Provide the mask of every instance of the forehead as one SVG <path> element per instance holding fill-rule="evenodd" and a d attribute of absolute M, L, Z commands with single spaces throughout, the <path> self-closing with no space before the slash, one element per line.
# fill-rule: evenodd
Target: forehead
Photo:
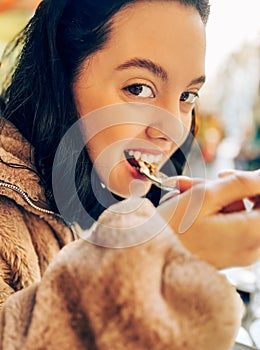
<path fill-rule="evenodd" d="M 112 17 L 113 34 L 118 38 L 127 34 L 128 40 L 140 38 L 140 39 L 145 35 L 146 39 L 150 38 L 151 40 L 153 38 L 162 33 L 165 39 L 182 37 L 182 40 L 188 40 L 189 36 L 184 35 L 191 32 L 196 36 L 199 36 L 203 33 L 205 33 L 205 26 L 198 12 L 195 7 L 181 4 L 176 1 L 160 1 L 142 1 L 129 4 Z M 180 32 L 177 30 L 183 30 Z"/>
<path fill-rule="evenodd" d="M 197 55 L 201 55 L 201 60 L 204 61 L 205 49 L 205 27 L 197 10 L 191 6 L 185 6 L 176 1 L 141 1 L 126 6 L 113 17 L 112 22 L 112 32 L 105 48 L 118 51 L 117 55 L 122 56 L 133 55 L 143 57 L 144 55 L 160 59 L 169 57 L 169 54 L 174 55 L 174 59 L 176 63 L 181 63 L 184 57 Z"/>

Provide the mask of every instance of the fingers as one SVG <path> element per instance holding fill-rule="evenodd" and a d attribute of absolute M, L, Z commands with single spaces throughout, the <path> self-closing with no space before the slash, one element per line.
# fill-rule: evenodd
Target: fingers
<path fill-rule="evenodd" d="M 231 204 L 224 208 L 223 208 L 222 212 L 227 212 L 238 211 L 247 209 L 245 204 L 244 201 L 241 200 Z M 260 208 L 260 195 L 258 195 L 248 198 L 249 202 L 253 203 L 252 204 L 252 208 L 255 209 Z M 233 169 L 230 169 L 222 171 L 218 174 L 219 178 L 224 178 L 234 174 L 239 171 Z M 247 173 L 249 172 L 245 172 L 243 173 Z"/>
<path fill-rule="evenodd" d="M 184 246 L 193 253 L 209 263 L 220 269 L 237 266 L 247 266 L 255 262 L 260 259 L 260 236 L 259 232 L 260 218 L 260 212 L 256 210 L 250 212 L 244 211 L 224 214 L 220 213 L 202 218 L 193 225 L 190 230 L 179 236 Z"/>
<path fill-rule="evenodd" d="M 199 178 L 192 178 L 185 176 L 173 176 L 175 177 L 170 177 L 166 179 L 163 183 L 163 185 L 168 186 L 166 185 L 172 184 L 171 179 L 173 178 L 177 190 L 172 190 L 167 193 L 161 198 L 160 203 L 161 204 L 170 199 L 188 190 L 193 186 L 197 184 L 205 182 L 205 179 Z"/>
<path fill-rule="evenodd" d="M 220 220 L 218 214 L 215 219 L 220 221 L 219 230 L 223 236 L 223 241 L 222 252 L 226 252 L 223 255 L 223 259 L 219 259 L 219 263 L 223 264 L 218 268 L 223 268 L 233 266 L 248 266 L 260 259 L 260 236 L 259 232 L 260 218 L 260 211 L 252 211 L 248 212 L 245 211 L 241 212 L 237 212 L 228 214 L 224 214 Z M 219 249 L 217 254 L 222 254 Z"/>
<path fill-rule="evenodd" d="M 184 176 L 179 176 L 177 181 L 176 186 L 179 190 L 181 193 L 186 191 L 192 187 L 193 186 L 197 184 L 204 183 L 205 181 L 205 179 L 201 178 L 192 178 Z M 208 179 L 207 181 L 209 181 Z"/>
<path fill-rule="evenodd" d="M 191 178 L 184 176 L 173 177 L 176 184 L 176 188 L 182 193 L 187 191 L 197 185 L 201 185 L 195 191 L 204 192 L 207 200 L 207 207 L 213 212 L 220 211 L 227 212 L 244 210 L 245 208 L 243 201 L 244 198 L 251 198 L 255 204 L 255 208 L 258 208 L 260 204 L 259 195 L 260 197 L 260 170 L 252 171 L 225 170 L 219 174 L 220 179 L 213 181 L 206 180 L 199 178 Z M 168 193 L 161 199 L 160 204 L 178 195 L 178 192 L 173 191 Z M 172 181 L 170 177 L 168 181 Z"/>
<path fill-rule="evenodd" d="M 246 198 L 254 197 L 260 194 L 260 170 L 256 171 L 238 171 L 230 172 L 228 176 L 223 176 L 219 179 L 206 184 L 205 187 L 205 200 L 207 203 L 207 208 L 209 214 L 214 212 L 221 211 L 226 207 L 235 202 L 238 207 L 240 211 L 242 207 L 241 201 Z"/>
<path fill-rule="evenodd" d="M 158 208 L 159 213 L 170 226 L 174 229 L 176 233 L 181 233 L 185 232 L 197 221 L 206 216 L 214 215 L 221 212 L 226 213 L 244 211 L 245 209 L 243 199 L 258 196 L 260 193 L 260 170 L 251 172 L 237 171 L 229 173 L 229 175 L 216 180 L 206 181 L 186 179 L 179 179 L 179 186 L 182 192 L 178 195 L 168 195 L 167 200 L 161 202 L 161 204 Z M 255 203 L 255 209 L 259 207 L 259 198 Z"/>
<path fill-rule="evenodd" d="M 225 169 L 223 170 L 219 172 L 218 171 L 218 176 L 219 178 L 223 178 L 229 176 L 233 174 L 238 170 L 235 169 Z"/>
<path fill-rule="evenodd" d="M 245 205 L 243 200 L 239 201 L 237 201 L 224 207 L 221 211 L 223 213 L 228 213 L 242 211 L 246 209 Z"/>
<path fill-rule="evenodd" d="M 260 236 L 259 232 L 260 220 L 260 170 L 255 171 L 231 171 L 227 174 L 216 180 L 193 183 L 191 180 L 181 179 L 180 186 L 183 190 L 180 194 L 167 200 L 158 207 L 159 212 L 177 234 L 186 248 L 204 260 L 212 264 L 218 268 L 223 268 L 235 266 L 246 266 L 255 262 L 260 259 Z M 244 203 L 245 198 L 250 199 L 254 210 L 246 210 Z"/>

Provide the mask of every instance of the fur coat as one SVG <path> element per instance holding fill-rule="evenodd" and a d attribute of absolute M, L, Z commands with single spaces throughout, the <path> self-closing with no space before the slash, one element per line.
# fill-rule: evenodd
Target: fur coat
<path fill-rule="evenodd" d="M 189 253 L 181 244 L 170 228 L 165 223 L 148 200 L 133 198 L 123 201 L 108 209 L 102 214 L 93 229 L 85 233 L 87 237 L 68 244 L 58 253 L 62 246 L 72 240 L 71 232 L 52 215 L 40 213 L 29 205 L 19 193 L 5 187 L 1 188 L 0 216 L 1 224 L 1 279 L 0 292 L 2 301 L 7 298 L 3 306 L 0 318 L 0 350 L 61 350 L 147 350 L 229 350 L 234 341 L 241 317 L 241 302 L 235 290 L 217 270 Z M 44 208 L 44 195 L 36 177 L 33 173 L 17 168 L 10 169 L 1 164 L 1 181 L 21 187 L 36 204 Z M 22 164 L 29 164 L 30 153 L 29 146 L 12 127 L 8 126 L 4 130 L 1 137 L 1 157 L 6 161 Z M 118 246 L 128 238 L 133 241 L 142 239 L 142 243 L 119 249 L 110 247 Z M 161 232 L 151 238 L 148 233 L 157 226 L 161 228 Z"/>
<path fill-rule="evenodd" d="M 5 123 L 4 128 L 1 127 L 0 140 L 0 250 L 0 307 L 7 297 L 14 292 L 24 288 L 35 282 L 39 282 L 44 272 L 49 264 L 62 247 L 73 239 L 71 231 L 65 226 L 61 220 L 56 218 L 52 215 L 46 214 L 36 209 L 24 199 L 25 193 L 34 205 L 47 209 L 43 190 L 39 183 L 39 179 L 35 173 L 22 167 L 33 168 L 32 160 L 33 156 L 30 145 L 24 140 L 19 132 L 10 123 Z M 7 166 L 4 162 L 15 164 L 13 167 Z"/>

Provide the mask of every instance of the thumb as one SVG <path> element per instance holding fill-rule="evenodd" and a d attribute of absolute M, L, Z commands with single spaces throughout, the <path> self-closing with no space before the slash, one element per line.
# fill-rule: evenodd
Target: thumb
<path fill-rule="evenodd" d="M 174 197 L 181 193 L 182 193 L 188 190 L 193 186 L 197 184 L 205 182 L 205 179 L 199 178 L 192 178 L 185 176 L 176 176 L 172 177 L 169 177 L 164 180 L 163 181 L 163 185 L 166 186 L 172 185 L 174 181 L 176 189 L 173 189 L 173 190 L 166 193 L 161 199 L 159 203 L 160 204 L 161 204 Z"/>
<path fill-rule="evenodd" d="M 241 201 L 247 198 L 256 198 L 260 193 L 260 170 L 252 171 L 239 171 L 237 170 L 225 175 L 221 175 L 219 180 L 214 181 L 212 186 L 208 188 L 210 196 L 208 196 L 208 207 L 211 212 L 216 212 L 221 210 L 224 208 L 229 208 L 231 204 L 237 210 L 242 210 Z M 231 206 L 231 210 L 227 211 L 235 211 Z"/>

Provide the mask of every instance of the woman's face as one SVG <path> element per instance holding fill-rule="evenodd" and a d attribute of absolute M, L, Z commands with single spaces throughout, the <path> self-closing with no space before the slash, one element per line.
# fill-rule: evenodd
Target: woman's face
<path fill-rule="evenodd" d="M 112 30 L 110 37 L 103 49 L 97 52 L 83 62 L 80 72 L 74 83 L 74 94 L 78 110 L 81 117 L 85 116 L 90 112 L 101 108 L 102 119 L 97 115 L 98 131 L 88 138 L 87 146 L 90 156 L 101 179 L 111 191 L 126 198 L 133 191 L 132 187 L 133 183 L 139 183 L 139 194 L 144 195 L 149 189 L 151 184 L 129 162 L 128 157 L 147 159 L 159 169 L 180 145 L 169 133 L 169 130 L 180 130 L 179 123 L 184 126 L 184 130 L 190 130 L 191 122 L 191 113 L 196 99 L 205 79 L 204 73 L 205 45 L 205 28 L 198 12 L 193 7 L 181 5 L 177 2 L 156 1 L 135 3 L 123 9 L 114 16 Z M 86 132 L 92 128 L 88 124 L 88 120 L 92 122 L 96 119 L 86 116 Z M 102 107 L 115 105 L 114 110 L 109 106 L 107 119 L 106 110 Z M 111 112 L 114 118 L 112 123 L 107 125 Z M 131 110 L 133 106 L 132 115 L 138 117 L 131 119 Z M 147 109 L 141 104 L 149 105 Z M 124 105 L 126 110 L 124 117 Z"/>

